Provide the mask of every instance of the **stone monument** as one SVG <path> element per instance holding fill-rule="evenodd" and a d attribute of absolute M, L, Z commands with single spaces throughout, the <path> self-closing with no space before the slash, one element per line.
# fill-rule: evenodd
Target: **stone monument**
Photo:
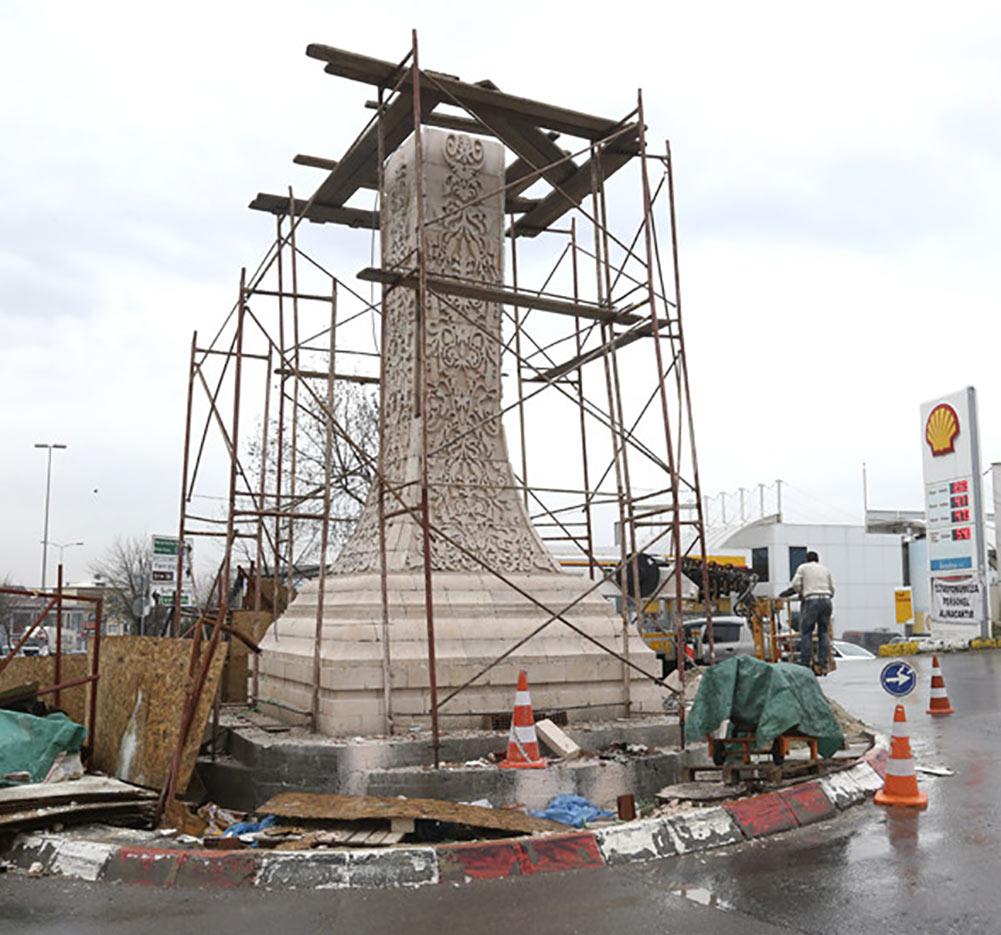
<path fill-rule="evenodd" d="M 533 528 L 511 470 L 501 416 L 501 307 L 494 302 L 429 292 L 427 306 L 427 440 L 436 669 L 440 699 L 556 613 L 578 601 L 564 616 L 604 645 L 622 652 L 622 624 L 612 605 L 595 591 L 579 601 L 590 580 L 561 571 Z M 396 728 L 427 723 L 430 704 L 422 527 L 401 505 L 420 507 L 421 417 L 416 414 L 415 371 L 418 360 L 415 289 L 404 283 L 388 289 L 385 299 L 385 433 L 382 461 L 387 484 L 399 495 L 385 494 L 388 593 L 391 706 Z M 386 732 L 378 499 L 374 485 L 356 527 L 324 582 L 318 729 L 327 734 L 376 734 Z M 430 275 L 495 286 L 503 285 L 504 149 L 494 141 L 454 132 L 422 130 L 426 268 Z M 483 727 L 484 713 L 509 711 L 519 668 L 526 668 L 535 707 L 567 710 L 571 719 L 621 717 L 625 689 L 623 663 L 557 620 L 445 706 L 444 728 Z M 307 710 L 310 706 L 319 581 L 309 582 L 262 640 L 259 695 Z M 381 219 L 383 269 L 407 272 L 416 264 L 417 200 L 415 145 L 413 136 L 387 159 Z M 633 670 L 629 670 L 632 711 L 659 711 L 662 691 Z M 634 632 L 629 636 L 631 658 L 658 674 L 659 663 Z M 549 613 L 492 574 L 482 563 L 496 570 L 547 608 Z"/>

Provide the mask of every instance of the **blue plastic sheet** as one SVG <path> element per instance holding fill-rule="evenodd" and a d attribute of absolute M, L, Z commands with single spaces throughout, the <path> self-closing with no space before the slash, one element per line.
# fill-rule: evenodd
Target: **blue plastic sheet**
<path fill-rule="evenodd" d="M 583 828 L 586 822 L 601 818 L 614 818 L 616 813 L 600 809 L 585 798 L 569 794 L 561 794 L 552 799 L 544 810 L 531 812 L 532 816 L 553 820 L 577 828 Z"/>
<path fill-rule="evenodd" d="M 232 825 L 223 832 L 223 837 L 235 837 L 244 834 L 259 832 L 273 825 L 276 819 L 276 815 L 269 815 L 258 821 L 254 822 L 240 822 Z M 257 846 L 256 840 L 252 845 Z"/>

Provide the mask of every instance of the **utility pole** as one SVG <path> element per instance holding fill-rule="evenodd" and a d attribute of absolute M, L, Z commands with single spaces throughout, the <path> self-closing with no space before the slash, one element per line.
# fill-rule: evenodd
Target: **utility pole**
<path fill-rule="evenodd" d="M 46 579 L 48 536 L 51 482 L 52 460 L 52 453 L 54 449 L 66 449 L 67 445 L 59 443 L 35 443 L 34 447 L 40 449 L 47 449 L 48 453 L 47 460 L 47 472 L 45 506 L 44 513 L 43 550 L 41 576 L 41 590 L 45 591 Z"/>

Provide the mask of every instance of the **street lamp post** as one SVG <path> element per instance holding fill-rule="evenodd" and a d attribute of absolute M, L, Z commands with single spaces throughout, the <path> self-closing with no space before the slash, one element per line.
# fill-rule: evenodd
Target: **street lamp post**
<path fill-rule="evenodd" d="M 45 591 L 47 562 L 48 530 L 51 483 L 52 453 L 54 449 L 66 449 L 67 445 L 59 443 L 35 443 L 34 448 L 47 449 L 48 453 L 47 460 L 47 473 L 45 507 L 44 519 L 42 569 L 41 576 L 41 589 Z"/>
<path fill-rule="evenodd" d="M 82 546 L 86 543 L 82 541 L 78 541 L 61 544 L 50 540 L 47 544 L 59 549 L 59 565 L 63 565 L 63 556 L 65 549 L 77 546 Z"/>

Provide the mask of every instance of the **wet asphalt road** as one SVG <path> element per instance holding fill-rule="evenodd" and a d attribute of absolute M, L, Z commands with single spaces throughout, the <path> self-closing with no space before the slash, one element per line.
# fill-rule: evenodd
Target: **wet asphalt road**
<path fill-rule="evenodd" d="M 424 935 L 441 932 L 510 933 L 708 933 L 753 935 L 782 932 L 837 933 L 1001 933 L 1001 714 L 1001 653 L 942 656 L 949 697 L 958 714 L 936 721 L 926 715 L 931 659 L 913 659 L 921 674 L 921 685 L 906 703 L 912 745 L 918 765 L 949 766 L 957 775 L 921 779 L 930 801 L 926 812 L 881 809 L 869 802 L 825 823 L 718 852 L 625 867 L 405 891 L 303 892 L 205 892 L 102 885 L 8 875 L 0 878 L 0 935 L 115 935 L 119 933 L 243 935 L 327 932 L 388 932 Z M 883 733 L 890 733 L 894 702 L 877 686 L 881 661 L 848 663 L 823 683 L 828 693 Z"/>

